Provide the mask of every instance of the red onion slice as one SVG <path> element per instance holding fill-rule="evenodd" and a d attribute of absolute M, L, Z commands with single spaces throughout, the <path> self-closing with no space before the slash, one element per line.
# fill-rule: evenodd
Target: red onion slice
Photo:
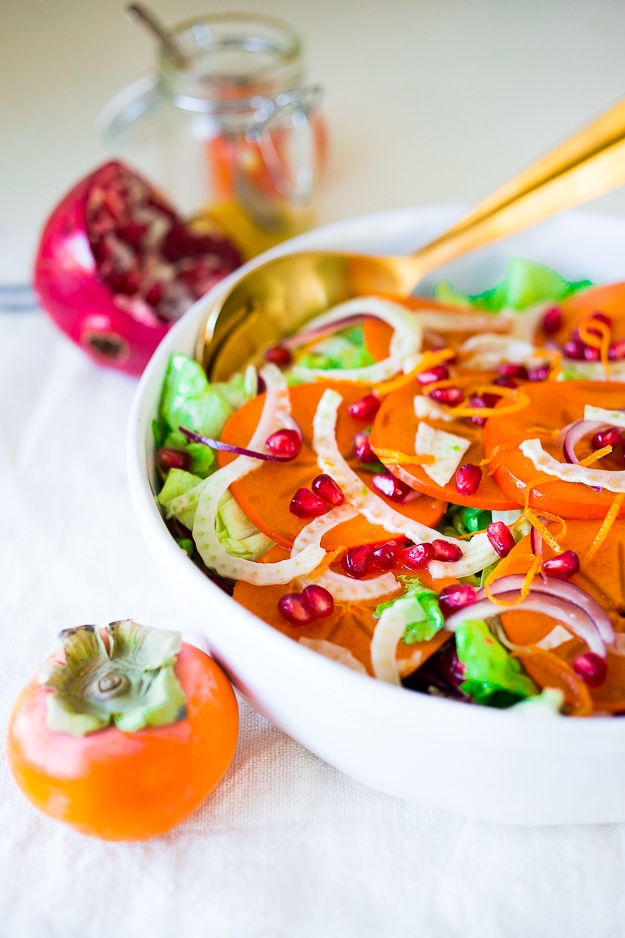
<path fill-rule="evenodd" d="M 606 644 L 613 645 L 615 640 L 614 630 L 606 611 L 587 592 L 574 584 L 554 577 L 544 576 L 533 581 L 529 592 L 548 595 L 565 600 L 580 608 L 590 616 L 595 623 L 598 633 Z M 525 581 L 525 576 L 518 574 L 498 578 L 489 586 L 489 590 L 492 595 L 498 596 L 502 593 L 514 590 L 520 591 Z M 480 589 L 477 594 L 478 601 L 486 596 L 485 589 Z"/>
<path fill-rule="evenodd" d="M 291 336 L 281 340 L 281 345 L 290 351 L 296 349 L 313 341 L 321 339 L 334 334 L 341 330 L 361 323 L 366 320 L 377 318 L 373 315 L 364 313 L 346 316 L 333 322 L 316 327 L 301 331 Z"/>
<path fill-rule="evenodd" d="M 570 424 L 563 429 L 564 436 L 563 445 L 563 454 L 566 461 L 572 464 L 578 464 L 579 460 L 576 455 L 575 448 L 578 442 L 585 436 L 607 426 L 608 425 L 599 422 L 580 419 Z"/>
<path fill-rule="evenodd" d="M 517 599 L 519 594 L 518 590 L 509 590 L 498 594 L 504 604 L 496 603 L 485 597 L 468 606 L 457 611 L 445 621 L 445 628 L 454 631 L 464 622 L 479 619 L 486 619 L 508 612 L 516 612 L 531 611 L 545 614 L 561 622 L 586 643 L 590 651 L 605 659 L 607 654 L 604 642 L 599 633 L 595 619 L 581 607 L 575 606 L 568 600 L 559 598 L 552 593 L 546 594 L 539 591 L 531 592 L 522 602 L 513 604 L 512 600 Z"/>
<path fill-rule="evenodd" d="M 178 428 L 190 441 L 204 444 L 212 449 L 229 452 L 239 455 L 246 456 L 265 461 L 274 462 L 283 462 L 292 461 L 298 454 L 281 455 L 274 453 L 263 453 L 232 444 L 206 437 L 180 425 Z M 294 420 L 293 422 L 298 430 L 297 424 Z"/>

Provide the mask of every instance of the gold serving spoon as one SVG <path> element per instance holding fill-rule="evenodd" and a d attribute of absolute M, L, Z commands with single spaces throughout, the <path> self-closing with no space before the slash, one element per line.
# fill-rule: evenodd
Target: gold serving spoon
<path fill-rule="evenodd" d="M 375 293 L 410 294 L 423 277 L 445 264 L 473 250 L 539 222 L 560 211 L 587 202 L 625 183 L 625 101 L 619 103 L 479 203 L 464 219 L 409 257 L 380 257 L 324 251 L 293 252 L 261 263 L 247 272 L 230 290 L 218 298 L 209 310 L 198 339 L 197 355 L 212 380 L 225 380 L 261 350 L 275 344 L 322 310 L 353 297 Z"/>

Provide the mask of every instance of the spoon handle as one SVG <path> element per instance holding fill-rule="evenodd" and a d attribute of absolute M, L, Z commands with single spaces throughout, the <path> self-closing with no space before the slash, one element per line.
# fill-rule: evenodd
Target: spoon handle
<path fill-rule="evenodd" d="M 421 276 L 441 265 L 490 242 L 537 223 L 562 210 L 577 206 L 600 196 L 625 183 L 625 99 L 480 202 L 473 210 L 458 223 L 418 251 L 412 258 L 418 259 Z"/>

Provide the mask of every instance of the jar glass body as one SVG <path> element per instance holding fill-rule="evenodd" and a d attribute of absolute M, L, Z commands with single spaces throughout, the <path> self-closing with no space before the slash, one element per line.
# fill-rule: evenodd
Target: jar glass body
<path fill-rule="evenodd" d="M 223 227 L 249 228 L 249 236 L 258 240 L 261 248 L 305 229 L 314 222 L 314 191 L 325 159 L 325 127 L 319 109 L 320 87 L 304 85 L 304 64 L 301 40 L 290 26 L 274 18 L 242 15 L 215 15 L 180 24 L 170 32 L 183 60 L 174 60 L 163 47 L 159 51 L 158 70 L 120 92 L 100 114 L 99 126 L 111 153 L 124 159 L 162 189 L 183 214 L 212 218 Z"/>

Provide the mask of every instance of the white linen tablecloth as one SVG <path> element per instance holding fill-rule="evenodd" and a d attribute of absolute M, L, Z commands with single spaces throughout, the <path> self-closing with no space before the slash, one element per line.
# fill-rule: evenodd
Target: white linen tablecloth
<path fill-rule="evenodd" d="M 187 823 L 165 837 L 141 844 L 112 844 L 86 838 L 40 815 L 15 787 L 4 756 L 0 762 L 0 938 L 126 938 L 149 935 L 153 938 L 399 938 L 405 936 L 512 938 L 575 936 L 610 938 L 623 933 L 625 914 L 625 827 L 619 825 L 527 829 L 490 825 L 431 810 L 371 791 L 321 762 L 241 702 L 241 732 L 237 755 L 223 783 Z M 5 311 L 0 312 L 0 663 L 0 714 L 3 739 L 11 702 L 42 660 L 56 647 L 59 630 L 88 621 L 101 625 L 128 615 L 153 626 L 190 628 L 175 599 L 156 574 L 133 515 L 125 468 L 125 429 L 136 381 L 92 365 L 33 304 L 28 290 L 0 292 Z"/>

